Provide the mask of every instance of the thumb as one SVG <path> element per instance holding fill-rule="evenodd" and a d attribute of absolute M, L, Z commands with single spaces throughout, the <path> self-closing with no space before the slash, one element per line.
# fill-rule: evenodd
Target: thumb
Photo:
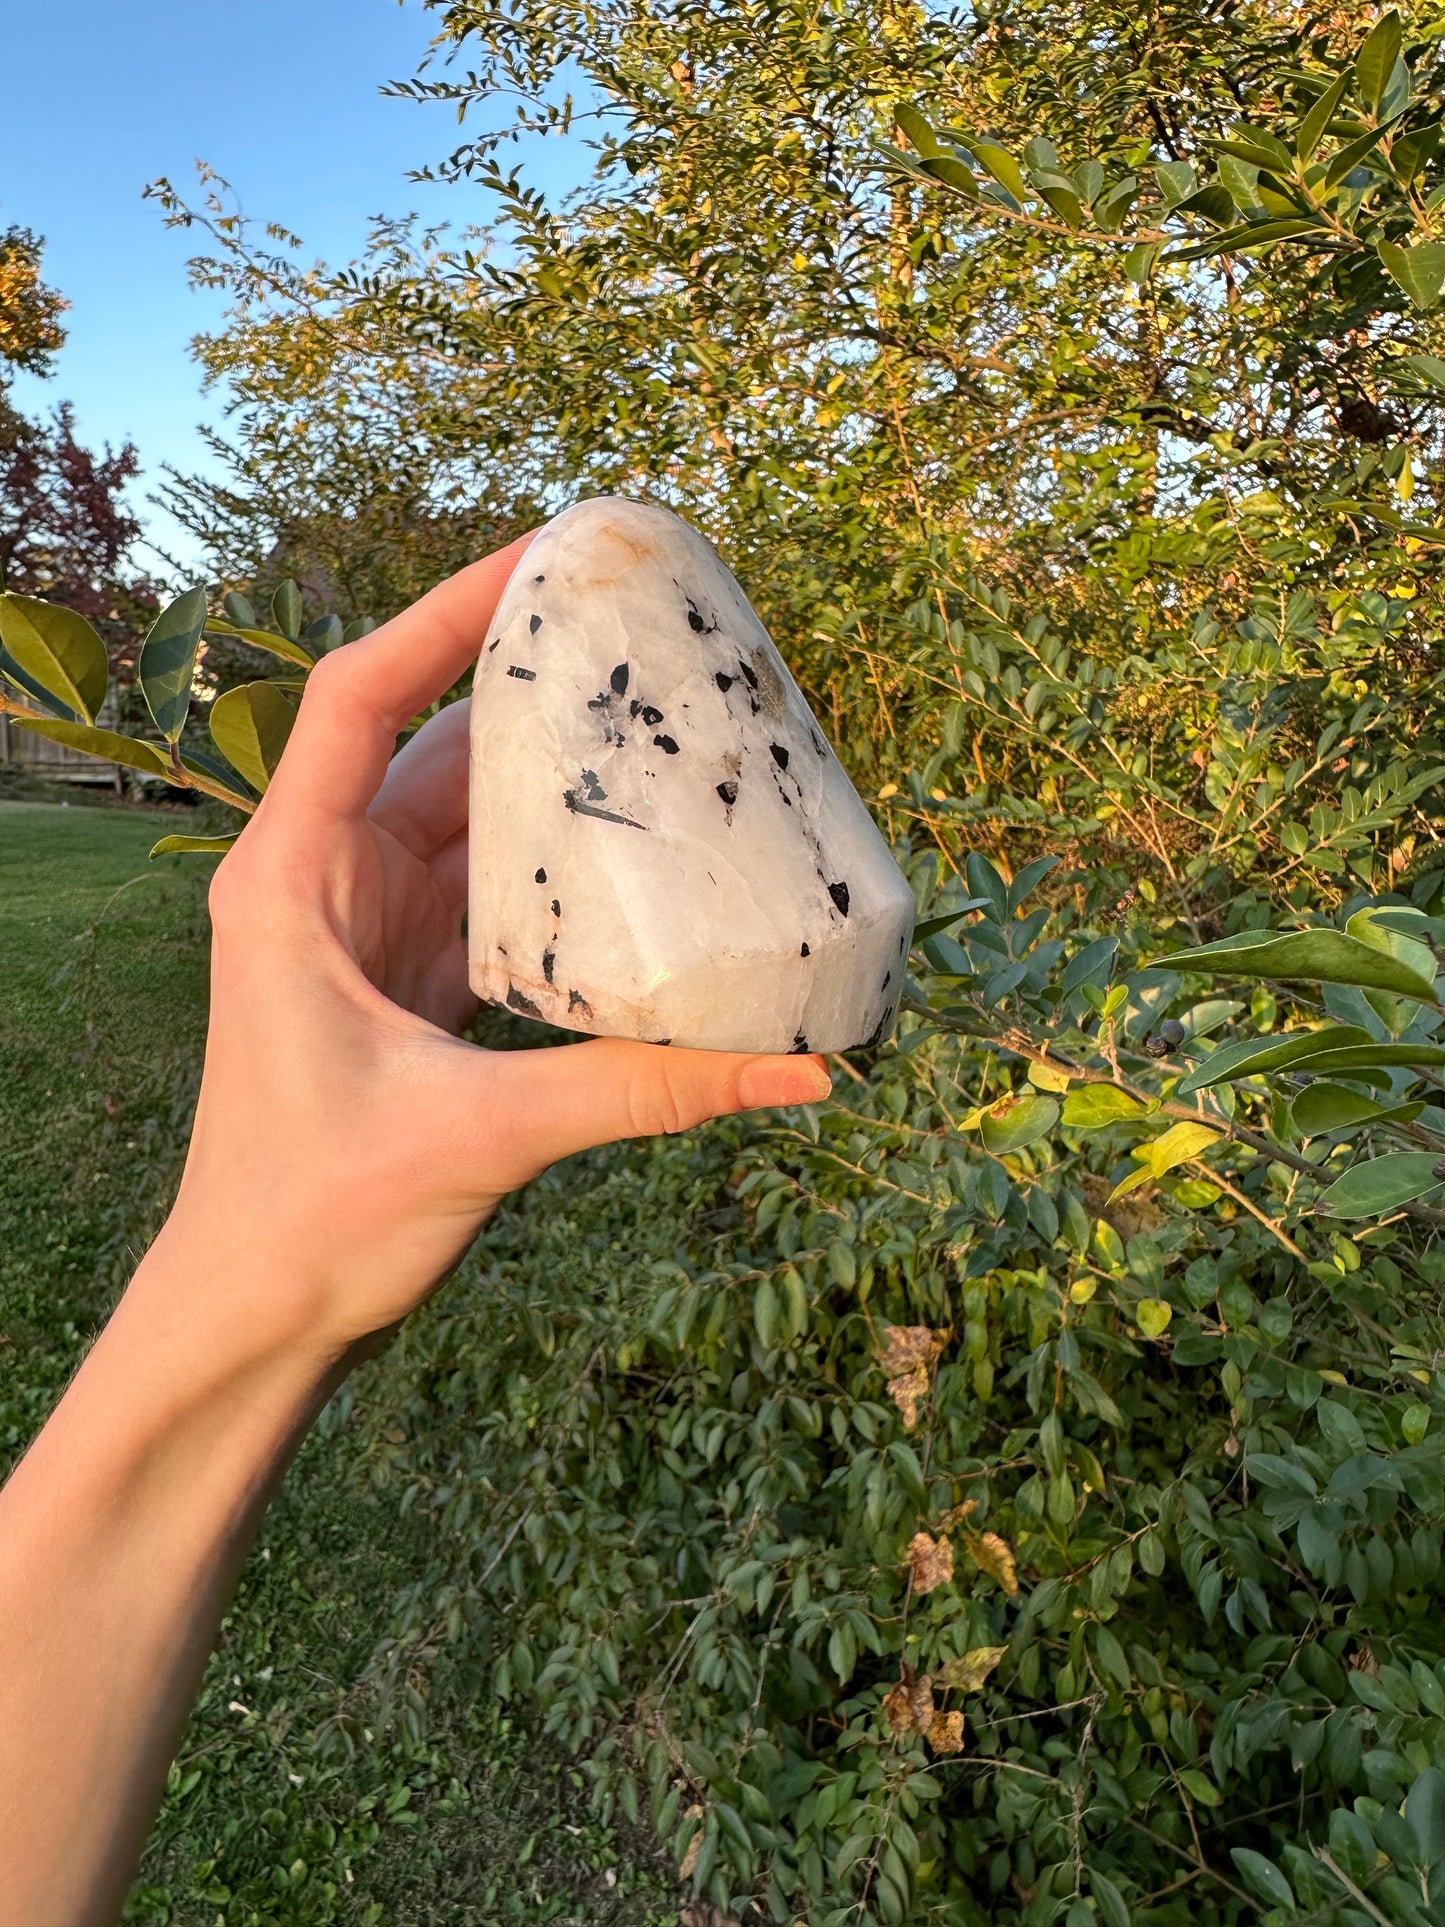
<path fill-rule="evenodd" d="M 818 1101 L 828 1095 L 832 1082 L 822 1058 L 814 1055 L 756 1056 L 600 1039 L 576 1045 L 494 1054 L 487 1061 L 488 1105 L 508 1162 L 527 1166 L 527 1176 L 570 1154 L 624 1138 L 685 1131 L 710 1118 L 756 1108 Z"/>

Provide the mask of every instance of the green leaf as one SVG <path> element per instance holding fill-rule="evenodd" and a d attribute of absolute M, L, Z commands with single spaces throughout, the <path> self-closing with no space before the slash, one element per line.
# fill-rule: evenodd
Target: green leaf
<path fill-rule="evenodd" d="M 1445 278 L 1445 242 L 1420 242 L 1409 249 L 1381 239 L 1376 245 L 1376 251 L 1382 264 L 1419 310 L 1428 310 L 1437 303 Z"/>
<path fill-rule="evenodd" d="M 978 182 L 973 170 L 957 156 L 948 154 L 929 155 L 921 164 L 928 175 L 974 199 L 978 199 Z"/>
<path fill-rule="evenodd" d="M 233 767 L 224 759 L 188 747 L 181 755 L 182 766 L 193 773 L 207 777 L 230 792 L 239 807 L 249 810 L 254 808 L 254 798 L 244 793 L 237 793 L 238 776 Z"/>
<path fill-rule="evenodd" d="M 1427 164 L 1434 159 L 1439 146 L 1442 132 L 1441 123 L 1435 122 L 1398 137 L 1392 143 L 1389 159 L 1390 168 L 1401 182 L 1408 185 Z"/>
<path fill-rule="evenodd" d="M 1246 1848 L 1230 1848 L 1231 1857 L 1244 1880 L 1269 1906 L 1294 1908 L 1294 1893 L 1283 1873 L 1273 1862 L 1254 1850 Z"/>
<path fill-rule="evenodd" d="M 1137 243 L 1128 250 L 1123 259 L 1123 272 L 1130 281 L 1140 285 L 1147 281 L 1162 250 L 1163 243 Z"/>
<path fill-rule="evenodd" d="M 1173 970 L 1199 970 L 1206 974 L 1345 984 L 1364 989 L 1381 989 L 1433 1004 L 1435 986 L 1396 960 L 1338 930 L 1318 929 L 1284 934 L 1271 931 L 1250 931 L 1157 960 L 1157 967 Z"/>
<path fill-rule="evenodd" d="M 1424 1770 L 1414 1782 L 1406 1796 L 1404 1807 L 1405 1818 L 1419 1846 L 1419 1865 L 1428 1868 L 1436 1867 L 1445 1857 L 1445 1776 L 1437 1768 L 1431 1767 Z"/>
<path fill-rule="evenodd" d="M 1201 1770 L 1194 1768 L 1185 1768 L 1179 1774 L 1180 1782 L 1193 1799 L 1205 1806 L 1215 1808 L 1222 1804 L 1223 1794 Z"/>
<path fill-rule="evenodd" d="M 1401 50 L 1403 29 L 1400 14 L 1392 9 L 1378 20 L 1364 41 L 1355 63 L 1355 78 L 1360 97 L 1369 112 L 1376 113 L 1384 96 Z"/>
<path fill-rule="evenodd" d="M 980 1120 L 980 1134 L 985 1148 L 994 1156 L 1003 1156 L 1021 1149 L 1046 1135 L 1058 1121 L 1060 1106 L 1051 1098 L 1040 1096 L 1024 1096 L 1011 1103 L 1001 1116 L 987 1111 Z"/>
<path fill-rule="evenodd" d="M 1139 184 L 1136 176 L 1129 175 L 1114 185 L 1100 198 L 1096 200 L 1092 211 L 1096 225 L 1105 232 L 1116 232 L 1124 216 L 1137 194 Z"/>
<path fill-rule="evenodd" d="M 1299 1068 L 1307 1068 L 1312 1075 L 1321 1076 L 1342 1072 L 1362 1072 L 1385 1067 L 1438 1067 L 1445 1064 L 1445 1050 L 1438 1045 L 1391 1043 L 1327 1050 L 1305 1061 Z"/>
<path fill-rule="evenodd" d="M 1246 249 L 1313 233 L 1325 235 L 1324 224 L 1316 218 L 1299 217 L 1240 224 L 1204 241 L 1165 256 L 1166 264 L 1185 263 L 1202 260 L 1224 252 L 1240 252 Z"/>
<path fill-rule="evenodd" d="M 1099 198 L 1104 184 L 1104 171 L 1100 163 L 1092 158 L 1087 158 L 1074 169 L 1072 178 L 1079 197 L 1085 204 L 1092 204 Z"/>
<path fill-rule="evenodd" d="M 777 1343 L 780 1312 L 780 1303 L 776 1289 L 770 1277 L 760 1279 L 755 1289 L 753 1311 L 754 1327 L 760 1342 L 766 1350 L 773 1350 Z"/>
<path fill-rule="evenodd" d="M 89 755 L 152 775 L 169 775 L 169 765 L 162 751 L 152 744 L 88 725 L 57 720 L 11 717 L 13 724 Z"/>
<path fill-rule="evenodd" d="M 1137 1119 L 1147 1115 L 1145 1107 L 1130 1094 L 1113 1085 L 1093 1084 L 1071 1090 L 1063 1100 L 1062 1121 L 1065 1126 L 1080 1130 L 1097 1130 L 1127 1119 Z"/>
<path fill-rule="evenodd" d="M 978 852 L 971 852 L 966 856 L 965 871 L 968 886 L 975 899 L 981 899 L 992 909 L 995 921 L 1002 922 L 1008 917 L 1007 887 L 998 871 L 987 857 Z"/>
<path fill-rule="evenodd" d="M 1229 195 L 1234 205 L 1246 213 L 1259 208 L 1258 179 L 1259 170 L 1228 156 L 1221 155 L 1218 161 L 1218 171 L 1220 183 Z"/>
<path fill-rule="evenodd" d="M 1187 161 L 1158 163 L 1152 170 L 1166 207 L 1171 210 L 1194 193 L 1196 186 L 1195 170 Z"/>
<path fill-rule="evenodd" d="M 1100 937 L 1083 946 L 1070 960 L 1060 979 L 1060 989 L 1067 994 L 1087 983 L 1107 981 L 1118 947 L 1118 939 L 1114 937 Z"/>
<path fill-rule="evenodd" d="M 1180 1098 L 1217 1084 L 1289 1066 L 1329 1048 L 1370 1044 L 1369 1034 L 1355 1026 L 1329 1025 L 1317 1029 L 1288 1033 L 1282 1037 L 1243 1040 L 1219 1046 L 1181 1080 L 1175 1091 Z"/>
<path fill-rule="evenodd" d="M 1343 1085 L 1322 1081 L 1309 1086 L 1293 1100 L 1290 1109 L 1295 1128 L 1304 1139 L 1353 1126 L 1387 1114 L 1385 1109 L 1363 1093 Z"/>
<path fill-rule="evenodd" d="M 985 169 L 1011 196 L 1022 208 L 1028 197 L 1028 190 L 1018 161 L 1005 149 L 996 143 L 985 140 L 971 139 L 967 143 L 968 149 Z"/>
<path fill-rule="evenodd" d="M 924 115 L 913 105 L 905 102 L 895 105 L 894 116 L 897 124 L 920 155 L 926 158 L 945 152 Z"/>
<path fill-rule="evenodd" d="M 1289 1491 L 1299 1496 L 1314 1498 L 1318 1492 L 1318 1484 L 1306 1467 L 1294 1460 L 1276 1454 L 1250 1453 L 1245 1468 L 1257 1483 L 1270 1489 Z"/>
<path fill-rule="evenodd" d="M 70 610 L 40 599 L 0 592 L 0 641 L 19 667 L 43 689 L 63 703 L 86 723 L 92 723 L 105 697 L 108 675 L 106 649 L 100 637 L 87 620 Z"/>
<path fill-rule="evenodd" d="M 1431 1415 L 1430 1407 L 1416 1402 L 1408 1406 L 1402 1415 L 1401 1423 L 1403 1435 L 1408 1445 L 1418 1445 L 1428 1432 Z"/>
<path fill-rule="evenodd" d="M 161 611 L 142 642 L 136 670 L 143 694 L 158 731 L 170 742 L 178 741 L 188 716 L 197 650 L 208 617 L 205 590 L 198 587 L 188 590 Z"/>
<path fill-rule="evenodd" d="M 311 649 L 316 657 L 329 653 L 341 643 L 343 635 L 343 626 L 339 617 L 333 613 L 319 617 L 305 626 L 301 639 L 304 645 Z"/>
<path fill-rule="evenodd" d="M 166 854 L 181 853 L 212 855 L 222 855 L 232 848 L 237 839 L 238 833 L 210 837 L 179 834 L 163 837 L 149 850 L 151 860 Z"/>
<path fill-rule="evenodd" d="M 1361 1816 L 1343 1807 L 1336 1807 L 1330 1815 L 1328 1834 L 1331 1854 L 1345 1873 L 1355 1880 L 1368 1880 L 1373 1872 L 1377 1855 L 1376 1844 L 1368 1826 Z"/>
<path fill-rule="evenodd" d="M 1190 196 L 1175 209 L 1174 213 L 1195 215 L 1219 229 L 1226 227 L 1234 218 L 1235 204 L 1229 190 L 1216 180 Z"/>
<path fill-rule="evenodd" d="M 1160 1177 L 1181 1163 L 1198 1158 L 1202 1152 L 1216 1145 L 1220 1140 L 1220 1131 L 1205 1124 L 1182 1121 L 1176 1123 L 1146 1147 L 1139 1147 L 1147 1152 L 1148 1166 L 1153 1176 Z"/>
<path fill-rule="evenodd" d="M 1312 159 L 1324 135 L 1327 125 L 1334 115 L 1349 84 L 1350 75 L 1346 71 L 1320 94 L 1298 123 L 1296 130 L 1296 154 L 1302 162 L 1307 163 Z"/>
<path fill-rule="evenodd" d="M 978 1693 L 1008 1650 L 1006 1646 L 987 1646 L 971 1650 L 961 1657 L 949 1659 L 936 1669 L 933 1676 L 936 1685 L 971 1694 Z"/>
<path fill-rule="evenodd" d="M 314 666 L 314 658 L 300 643 L 278 634 L 248 625 L 244 626 L 209 616 L 206 627 L 208 633 L 214 633 L 238 640 L 276 656 L 308 671 Z"/>
<path fill-rule="evenodd" d="M 1227 138 L 1211 140 L 1209 146 L 1254 166 L 1288 177 L 1293 170 L 1295 157 L 1283 143 L 1267 131 L 1242 124 L 1235 127 Z"/>
<path fill-rule="evenodd" d="M 258 619 L 253 605 L 247 596 L 237 591 L 229 591 L 222 597 L 226 620 L 240 629 L 258 627 Z"/>
<path fill-rule="evenodd" d="M 279 761 L 295 719 L 295 706 L 274 683 L 259 680 L 228 691 L 214 701 L 210 714 L 210 733 L 217 747 L 241 776 L 259 792 L 264 793 Z"/>
<path fill-rule="evenodd" d="M 42 713 L 66 721 L 74 721 L 78 718 L 73 707 L 53 695 L 24 671 L 0 642 L 0 684 L 8 683 L 38 705 Z"/>
<path fill-rule="evenodd" d="M 1393 956 L 1425 980 L 1433 980 L 1436 968 L 1433 951 L 1416 936 L 1389 923 L 1390 910 L 1367 908 L 1355 913 L 1345 922 L 1346 933 L 1371 947 Z M 1408 1028 L 1415 1015 L 1414 1003 L 1377 992 L 1369 995 L 1367 1000 L 1390 1031 L 1397 1036 Z"/>
<path fill-rule="evenodd" d="M 271 608 L 272 616 L 279 630 L 288 638 L 294 641 L 300 636 L 302 617 L 302 603 L 299 589 L 294 581 L 288 578 L 280 584 L 273 595 Z"/>
<path fill-rule="evenodd" d="M 1105 1927 L 1132 1927 L 1130 1911 L 1118 1887 L 1106 1876 L 1092 1868 L 1089 1873 L 1090 1891 L 1097 1912 Z"/>
<path fill-rule="evenodd" d="M 928 939 L 946 930 L 976 909 L 991 907 L 991 900 L 983 897 L 972 897 L 948 912 L 923 921 L 915 925 L 912 938 L 912 946 L 916 947 Z"/>
<path fill-rule="evenodd" d="M 1220 1141 L 1221 1130 L 1204 1125 L 1181 1120 L 1150 1142 L 1135 1148 L 1132 1154 L 1140 1167 L 1115 1185 L 1109 1197 L 1110 1203 L 1147 1182 L 1161 1177 L 1181 1163 L 1196 1159 Z"/>
<path fill-rule="evenodd" d="M 1047 856 L 1033 860 L 1016 873 L 1007 890 L 1006 911 L 1008 915 L 1015 915 L 1037 886 L 1062 860 L 1059 856 Z"/>
<path fill-rule="evenodd" d="M 1435 1171 L 1441 1159 L 1433 1152 L 1404 1152 L 1387 1154 L 1356 1165 L 1327 1188 L 1320 1197 L 1318 1208 L 1322 1214 L 1355 1220 L 1387 1213 L 1439 1187 L 1444 1180 Z"/>
<path fill-rule="evenodd" d="M 1156 1339 L 1166 1330 L 1172 1319 L 1172 1308 L 1167 1300 L 1145 1297 L 1140 1300 L 1135 1308 L 1135 1319 L 1139 1329 L 1147 1338 Z"/>
<path fill-rule="evenodd" d="M 1381 142 L 1387 130 L 1383 127 L 1370 130 L 1345 145 L 1329 160 L 1323 180 L 1323 187 L 1327 190 L 1332 189 L 1347 177 Z"/>
<path fill-rule="evenodd" d="M 1072 1078 L 1071 1073 L 1063 1068 L 1050 1064 L 1031 1062 L 1028 1069 L 1028 1081 L 1038 1089 L 1052 1093 L 1062 1093 L 1068 1091 Z"/>

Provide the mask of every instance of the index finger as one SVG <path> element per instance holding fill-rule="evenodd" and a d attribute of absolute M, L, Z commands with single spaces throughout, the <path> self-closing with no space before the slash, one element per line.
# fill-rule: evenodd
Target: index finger
<path fill-rule="evenodd" d="M 410 719 L 444 693 L 480 655 L 498 600 L 535 530 L 498 551 L 463 568 L 371 634 L 328 655 L 309 676 L 295 725 L 264 802 L 269 817 L 336 819 L 364 815 L 382 782 L 398 736 Z"/>

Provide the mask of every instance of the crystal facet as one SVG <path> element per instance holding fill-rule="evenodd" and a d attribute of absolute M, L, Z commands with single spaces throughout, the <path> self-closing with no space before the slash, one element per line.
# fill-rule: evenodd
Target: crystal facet
<path fill-rule="evenodd" d="M 469 960 L 471 985 L 480 997 L 571 1030 L 742 1052 L 834 1051 L 881 1040 L 891 1027 L 902 990 L 915 906 L 909 886 L 739 585 L 706 540 L 666 509 L 621 498 L 584 500 L 547 525 L 526 551 L 503 595 L 477 667 L 471 715 Z"/>

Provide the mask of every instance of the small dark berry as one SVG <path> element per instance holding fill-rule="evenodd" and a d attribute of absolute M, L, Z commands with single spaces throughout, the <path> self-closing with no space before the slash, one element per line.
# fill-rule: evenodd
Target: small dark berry
<path fill-rule="evenodd" d="M 1146 1038 L 1143 1047 L 1144 1051 L 1150 1056 L 1156 1058 L 1164 1058 L 1173 1054 L 1175 1047 L 1162 1037 L 1156 1034 Z"/>
<path fill-rule="evenodd" d="M 1184 1041 L 1186 1033 L 1184 1025 L 1178 1020 L 1173 1018 L 1166 1018 L 1157 1027 L 1156 1035 L 1164 1039 L 1172 1046 L 1176 1047 Z"/>

